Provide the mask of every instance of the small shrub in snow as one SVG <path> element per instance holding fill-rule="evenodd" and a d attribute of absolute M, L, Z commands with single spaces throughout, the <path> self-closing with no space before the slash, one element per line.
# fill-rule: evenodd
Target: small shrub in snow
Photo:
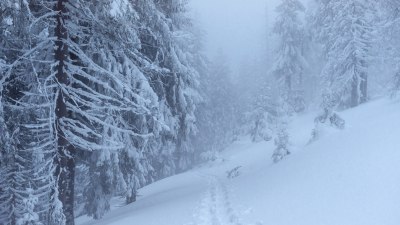
<path fill-rule="evenodd" d="M 215 151 L 206 151 L 208 152 L 203 152 L 201 155 L 201 159 L 205 162 L 214 162 L 219 160 L 217 159 L 221 159 L 220 158 L 219 152 Z"/>
<path fill-rule="evenodd" d="M 240 171 L 238 170 L 243 166 L 238 166 L 226 172 L 227 174 L 227 178 L 232 179 L 239 176 L 240 175 Z"/>
<path fill-rule="evenodd" d="M 284 128 L 280 128 L 274 141 L 275 141 L 275 144 L 276 148 L 272 156 L 273 161 L 274 163 L 278 163 L 280 161 L 286 156 L 290 154 L 289 147 L 288 149 L 289 141 L 289 136 L 286 129 Z"/>

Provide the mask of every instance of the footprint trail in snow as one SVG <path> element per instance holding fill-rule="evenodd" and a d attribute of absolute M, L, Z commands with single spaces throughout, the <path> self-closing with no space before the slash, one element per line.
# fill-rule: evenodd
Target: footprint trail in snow
<path fill-rule="evenodd" d="M 215 176 L 207 176 L 208 181 L 209 185 L 208 189 L 201 203 L 199 210 L 199 212 L 195 215 L 198 221 L 197 223 L 193 223 L 190 225 L 243 225 L 240 221 L 240 219 L 235 212 L 231 201 L 230 194 L 227 187 L 225 183 Z"/>

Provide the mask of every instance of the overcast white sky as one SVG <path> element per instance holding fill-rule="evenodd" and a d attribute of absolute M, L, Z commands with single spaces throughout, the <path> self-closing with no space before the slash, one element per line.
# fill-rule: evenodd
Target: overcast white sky
<path fill-rule="evenodd" d="M 248 61 L 261 56 L 265 53 L 266 37 L 272 31 L 266 26 L 272 26 L 275 18 L 275 9 L 281 0 L 189 0 L 194 17 L 199 21 L 202 28 L 206 33 L 205 44 L 207 55 L 212 59 L 221 48 L 227 56 L 233 71 L 237 71 L 244 60 Z M 301 0 L 306 7 L 311 0 Z"/>
<path fill-rule="evenodd" d="M 200 22 L 201 27 L 205 30 L 207 34 L 205 42 L 208 56 L 212 58 L 220 48 L 225 52 L 229 60 L 234 67 L 239 64 L 243 59 L 262 54 L 263 49 L 263 42 L 267 31 L 266 24 L 269 19 L 271 23 L 271 18 L 267 18 L 274 10 L 277 0 L 191 0 L 191 8 L 197 18 Z"/>

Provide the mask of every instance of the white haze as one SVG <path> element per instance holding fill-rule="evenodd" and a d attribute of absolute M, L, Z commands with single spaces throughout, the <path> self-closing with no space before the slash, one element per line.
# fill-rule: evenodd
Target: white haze
<path fill-rule="evenodd" d="M 211 59 L 221 48 L 228 57 L 234 71 L 237 69 L 241 62 L 247 58 L 253 59 L 261 57 L 265 53 L 264 41 L 267 34 L 267 23 L 270 19 L 266 16 L 274 11 L 276 1 L 266 0 L 192 0 L 191 3 L 194 14 L 203 29 L 206 33 L 205 42 L 205 46 L 207 54 Z"/>
<path fill-rule="evenodd" d="M 279 4 L 279 0 L 191 0 L 190 3 L 193 16 L 199 26 L 206 34 L 204 40 L 206 54 L 211 60 L 221 49 L 227 57 L 233 72 L 237 74 L 244 62 L 248 62 L 254 60 L 260 61 L 265 60 L 265 54 L 271 54 L 271 48 L 266 47 L 274 44 L 268 42 L 268 36 L 271 36 L 271 29 L 275 16 L 275 7 Z M 301 1 L 307 6 L 308 0 Z"/>

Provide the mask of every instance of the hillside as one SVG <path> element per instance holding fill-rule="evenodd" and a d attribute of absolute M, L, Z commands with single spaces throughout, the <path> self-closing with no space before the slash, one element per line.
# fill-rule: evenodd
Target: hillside
<path fill-rule="evenodd" d="M 340 115 L 346 120 L 346 128 L 342 131 L 329 129 L 315 142 L 308 144 L 315 114 L 303 115 L 293 119 L 290 130 L 293 154 L 278 164 L 273 164 L 270 159 L 273 149 L 273 142 L 253 144 L 245 138 L 235 143 L 222 153 L 219 161 L 207 164 L 189 172 L 162 180 L 140 190 L 140 197 L 136 203 L 121 207 L 117 206 L 100 221 L 91 221 L 87 218 L 78 218 L 78 225 L 122 225 L 129 224 L 152 225 L 363 225 L 400 225 L 400 113 L 400 103 L 385 99 L 381 99 L 344 112 Z M 228 179 L 225 172 L 241 165 L 239 177 Z"/>

